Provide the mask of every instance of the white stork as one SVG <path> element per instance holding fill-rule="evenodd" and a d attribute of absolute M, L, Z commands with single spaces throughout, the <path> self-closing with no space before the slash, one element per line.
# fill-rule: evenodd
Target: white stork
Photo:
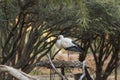
<path fill-rule="evenodd" d="M 56 45 L 59 49 L 64 48 L 65 50 L 79 52 L 84 52 L 83 48 L 76 43 L 71 39 L 70 38 L 66 38 L 62 35 L 59 35 L 57 41 L 56 40 Z M 69 57 L 69 51 L 68 53 L 68 59 Z"/>

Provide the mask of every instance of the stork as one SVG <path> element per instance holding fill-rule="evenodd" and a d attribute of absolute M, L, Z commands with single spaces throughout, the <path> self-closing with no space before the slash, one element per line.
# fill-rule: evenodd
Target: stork
<path fill-rule="evenodd" d="M 80 52 L 84 52 L 83 48 L 76 43 L 76 42 L 69 38 L 64 37 L 63 35 L 59 35 L 57 41 L 56 42 L 56 46 L 60 49 L 64 48 L 64 49 L 68 51 Z M 69 52 L 68 53 L 68 59 L 69 57 Z"/>

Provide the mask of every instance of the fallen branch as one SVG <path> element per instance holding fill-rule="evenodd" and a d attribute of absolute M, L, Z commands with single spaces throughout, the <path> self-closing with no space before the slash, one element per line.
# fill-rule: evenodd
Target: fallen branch
<path fill-rule="evenodd" d="M 14 68 L 9 66 L 4 65 L 0 65 L 0 72 L 6 72 L 11 75 L 17 79 L 22 80 L 39 80 L 25 73 Z"/>
<path fill-rule="evenodd" d="M 82 62 L 78 61 L 68 61 L 60 60 L 62 61 L 58 60 L 60 61 L 52 61 L 52 62 L 56 68 L 82 68 Z M 35 64 L 35 66 L 44 67 L 51 68 L 50 62 L 47 60 L 45 61 L 40 61 Z M 87 68 L 88 68 L 88 67 L 87 66 Z"/>

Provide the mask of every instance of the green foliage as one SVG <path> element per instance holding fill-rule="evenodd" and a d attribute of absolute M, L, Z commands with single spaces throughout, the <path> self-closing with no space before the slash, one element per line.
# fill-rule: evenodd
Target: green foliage
<path fill-rule="evenodd" d="M 105 44 L 110 41 L 110 45 L 112 46 L 113 52 L 110 53 L 112 53 L 115 51 L 113 46 L 115 46 L 114 44 L 118 43 L 119 45 L 120 27 L 120 22 L 119 24 L 120 18 L 120 0 L 2 0 L 0 4 L 0 50 L 1 64 L 5 64 L 13 66 L 22 70 L 28 73 L 35 67 L 29 65 L 34 64 L 47 54 L 49 54 L 51 49 L 54 49 L 54 44 L 56 40 L 56 35 L 57 37 L 60 33 L 66 36 L 70 36 L 77 39 L 85 49 L 87 51 L 90 47 L 92 50 L 92 46 L 95 49 L 96 46 L 101 48 L 94 50 L 93 51 L 93 53 L 97 51 L 97 53 L 101 53 L 102 50 L 107 49 L 105 50 L 109 49 L 105 47 L 102 48 L 103 44 Z M 98 66 L 97 60 L 95 56 L 96 66 Z M 108 35 L 108 38 L 104 37 L 104 36 Z M 105 51 L 105 56 L 108 55 Z M 48 39 L 52 38 L 52 40 L 51 41 Z M 111 40 L 113 40 L 113 43 L 111 43 Z M 115 38 L 115 41 L 112 39 Z M 115 60 L 115 58 L 112 59 Z M 100 59 L 99 57 L 98 60 Z"/>

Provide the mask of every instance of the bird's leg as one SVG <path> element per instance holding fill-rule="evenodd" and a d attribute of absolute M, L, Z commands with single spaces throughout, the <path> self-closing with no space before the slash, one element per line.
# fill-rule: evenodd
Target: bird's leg
<path fill-rule="evenodd" d="M 68 62 L 70 60 L 69 57 L 69 50 L 68 53 Z"/>

